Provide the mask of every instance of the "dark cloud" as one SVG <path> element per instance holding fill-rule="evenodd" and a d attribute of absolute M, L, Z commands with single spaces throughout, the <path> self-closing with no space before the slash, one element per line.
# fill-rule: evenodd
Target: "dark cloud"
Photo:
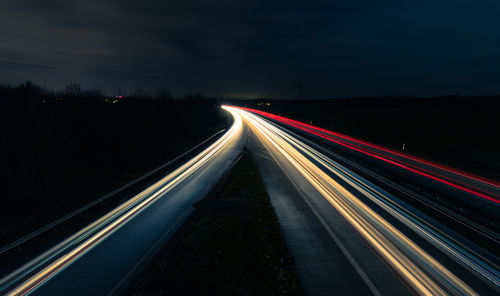
<path fill-rule="evenodd" d="M 110 91 L 119 87 L 132 89 L 139 86 L 147 88 L 167 88 L 179 95 L 186 92 L 202 92 L 212 95 L 267 96 L 297 96 L 297 80 L 303 76 L 305 96 L 316 97 L 379 95 L 429 95 L 455 93 L 468 94 L 500 92 L 500 33 L 500 2 L 491 0 L 477 1 L 458 0 L 452 1 L 351 0 L 333 1 L 209 1 L 55 0 L 4 0 L 0 13 L 0 82 L 15 83 L 27 79 L 59 86 L 73 79 L 89 86 L 101 85 Z"/>

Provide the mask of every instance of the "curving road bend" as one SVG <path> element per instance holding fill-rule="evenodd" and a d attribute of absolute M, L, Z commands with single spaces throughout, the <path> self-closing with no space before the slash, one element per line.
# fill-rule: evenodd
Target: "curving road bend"
<path fill-rule="evenodd" d="M 130 279 L 172 236 L 193 210 L 192 204 L 205 196 L 234 161 L 245 144 L 258 155 L 258 164 L 283 230 L 290 251 L 293 256 L 306 293 L 313 295 L 329 295 L 333 293 L 348 295 L 370 294 L 377 295 L 476 295 L 480 294 L 493 295 L 500 293 L 500 278 L 498 254 L 491 254 L 429 216 L 382 189 L 335 160 L 332 152 L 322 150 L 311 141 L 276 123 L 276 119 L 255 110 L 228 106 L 222 107 L 234 117 L 233 126 L 217 141 L 193 159 L 128 201 L 0 280 L 0 293 L 11 295 L 106 295 L 119 293 Z M 495 199 L 495 184 L 488 183 L 484 194 Z M 474 189 L 465 182 L 458 179 L 468 177 L 463 174 L 452 181 Z M 456 178 L 448 173 L 436 177 Z M 300 126 L 314 132 L 319 132 L 311 127 Z M 496 202 L 489 200 L 492 206 L 498 206 Z"/>
<path fill-rule="evenodd" d="M 0 293 L 10 295 L 24 295 L 28 294 L 45 295 L 107 295 L 120 291 L 128 279 L 171 237 L 193 210 L 192 204 L 205 196 L 218 181 L 223 173 L 227 171 L 241 151 L 245 134 L 244 126 L 240 117 L 235 117 L 233 125 L 221 138 L 195 157 L 142 192 L 86 227 L 24 265 L 0 281 Z"/>

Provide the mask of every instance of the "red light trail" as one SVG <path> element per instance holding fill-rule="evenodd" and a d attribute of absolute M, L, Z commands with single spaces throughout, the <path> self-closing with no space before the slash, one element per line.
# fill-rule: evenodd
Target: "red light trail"
<path fill-rule="evenodd" d="M 395 157 L 400 157 L 426 165 L 430 167 L 448 172 L 476 182 L 484 183 L 497 189 L 500 189 L 500 183 L 490 180 L 465 172 L 400 152 L 362 140 L 305 123 L 270 113 L 249 108 L 237 107 L 277 121 L 315 135 L 348 148 L 381 160 L 404 169 L 447 185 L 493 202 L 500 205 L 500 199 L 480 192 L 478 188 L 469 184 L 459 184 L 459 180 L 451 178 L 425 168 L 404 161 Z"/>

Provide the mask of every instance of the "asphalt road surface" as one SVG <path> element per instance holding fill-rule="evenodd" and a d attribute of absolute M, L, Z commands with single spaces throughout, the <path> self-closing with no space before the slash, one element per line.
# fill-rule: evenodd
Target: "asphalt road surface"
<path fill-rule="evenodd" d="M 412 173 L 415 177 L 419 177 L 428 182 L 435 182 L 444 186 L 448 190 L 454 190 L 461 191 L 471 196 L 472 203 L 484 200 L 489 204 L 500 204 L 500 183 L 497 181 L 474 175 L 473 174 L 430 161 L 398 151 L 384 147 L 359 139 L 288 118 L 265 112 L 246 108 L 239 108 L 262 116 L 285 125 L 291 128 L 305 132 L 327 141 L 331 144 L 345 151 L 365 156 L 368 159 L 373 159 L 400 169 L 408 173 Z"/>
<path fill-rule="evenodd" d="M 223 173 L 228 170 L 242 149 L 245 132 L 240 118 L 235 118 L 233 126 L 217 141 L 201 153 L 182 166 L 139 194 L 80 231 L 29 262 L 0 281 L 1 292 L 10 295 L 23 295 L 31 293 L 37 295 L 106 295 L 119 292 L 126 286 L 127 282 L 169 239 L 193 210 L 192 204 L 205 196 L 218 181 Z"/>
<path fill-rule="evenodd" d="M 234 125 L 218 141 L 178 169 L 106 215 L 15 271 L 0 281 L 1 292 L 11 295 L 104 295 L 120 293 L 127 282 L 168 240 L 193 210 L 192 204 L 206 195 L 221 176 L 232 164 L 244 145 L 253 151 L 279 220 L 290 252 L 294 258 L 305 292 L 310 295 L 404 295 L 408 294 L 437 295 L 499 295 L 500 280 L 498 251 L 485 250 L 455 229 L 440 223 L 438 219 L 410 205 L 398 196 L 388 192 L 355 172 L 352 168 L 363 169 L 345 159 L 342 164 L 336 161 L 343 158 L 294 132 L 299 128 L 353 150 L 442 184 L 481 200 L 491 206 L 491 212 L 498 212 L 498 188 L 497 183 L 399 153 L 300 123 L 249 109 L 223 106 L 234 118 Z M 494 245 L 498 242 L 498 234 L 484 232 Z M 289 129 L 276 122 L 289 124 Z"/>
<path fill-rule="evenodd" d="M 376 295 L 398 295 L 409 294 L 450 295 L 497 294 L 499 285 L 498 254 L 482 250 L 455 231 L 441 224 L 430 216 L 412 207 L 397 197 L 387 192 L 335 161 L 328 155 L 318 150 L 304 139 L 247 109 L 226 107 L 230 111 L 239 113 L 252 131 L 255 139 L 253 146 L 259 156 L 260 169 L 279 218 L 291 253 L 295 258 L 298 270 L 306 292 L 312 295 L 351 294 L 364 294 L 368 291 Z"/>

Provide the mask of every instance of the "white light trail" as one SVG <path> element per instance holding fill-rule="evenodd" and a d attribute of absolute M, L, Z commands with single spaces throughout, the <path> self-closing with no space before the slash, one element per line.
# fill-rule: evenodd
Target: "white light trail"
<path fill-rule="evenodd" d="M 231 128 L 218 140 L 192 159 L 145 190 L 86 227 L 23 266 L 0 281 L 0 287 L 14 283 L 19 284 L 12 290 L 6 295 L 26 295 L 41 285 L 89 251 L 124 225 L 134 217 L 178 185 L 201 167 L 224 148 L 231 140 L 241 136 L 243 128 L 242 118 L 237 114 L 233 112 L 234 122 Z M 20 284 L 16 282 L 24 278 L 29 278 Z M 50 263 L 41 270 L 35 271 L 41 266 Z"/>
<path fill-rule="evenodd" d="M 327 174 L 303 155 L 309 153 L 308 157 L 316 157 L 315 161 L 326 162 L 308 152 L 311 148 L 291 137 L 268 122 L 249 112 L 240 109 L 223 106 L 227 111 L 239 113 L 263 143 L 275 153 L 279 153 L 287 159 L 307 181 L 311 183 L 314 187 L 357 231 L 405 280 L 418 293 L 424 295 L 445 295 L 450 291 L 457 294 L 468 295 L 473 295 L 477 293 L 411 240 Z M 354 184 L 356 189 L 363 194 L 371 193 L 358 185 Z M 298 146 L 302 146 L 301 152 L 297 151 Z"/>

